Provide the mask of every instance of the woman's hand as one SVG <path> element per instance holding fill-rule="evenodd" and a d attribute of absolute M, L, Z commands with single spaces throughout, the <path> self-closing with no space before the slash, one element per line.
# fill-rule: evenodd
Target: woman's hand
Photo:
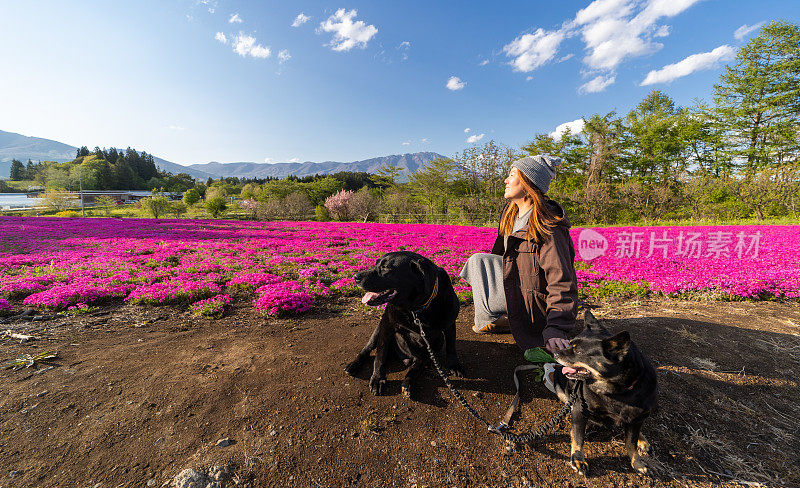
<path fill-rule="evenodd" d="M 551 354 L 558 350 L 562 349 L 566 349 L 570 347 L 570 343 L 568 340 L 560 338 L 552 338 L 547 341 L 545 347 Z"/>

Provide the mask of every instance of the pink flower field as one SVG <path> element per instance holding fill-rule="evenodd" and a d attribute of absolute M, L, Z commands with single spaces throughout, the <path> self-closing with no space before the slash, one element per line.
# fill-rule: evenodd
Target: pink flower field
<path fill-rule="evenodd" d="M 458 294 L 469 297 L 469 287 L 457 275 L 471 253 L 490 251 L 497 229 L 460 226 L 298 222 L 261 222 L 213 220 L 77 219 L 0 217 L 0 312 L 10 313 L 13 308 L 34 307 L 56 310 L 113 300 L 155 305 L 176 304 L 210 316 L 219 316 L 235 291 L 251 300 L 254 307 L 269 315 L 303 312 L 314 306 L 315 301 L 334 295 L 354 296 L 360 294 L 352 279 L 353 274 L 373 264 L 378 255 L 395 250 L 410 250 L 429 257 L 452 276 Z M 700 292 L 727 298 L 797 298 L 800 294 L 800 226 L 699 226 L 695 227 L 627 227 L 570 229 L 575 245 L 579 285 L 585 293 L 610 285 L 634 285 L 647 293 L 676 295 Z"/>

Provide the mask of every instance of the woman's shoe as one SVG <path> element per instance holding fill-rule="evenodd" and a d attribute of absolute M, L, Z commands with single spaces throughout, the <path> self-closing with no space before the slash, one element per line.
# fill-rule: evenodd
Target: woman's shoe
<path fill-rule="evenodd" d="M 504 315 L 499 318 L 493 322 L 490 322 L 482 326 L 474 325 L 471 329 L 476 333 L 480 334 L 497 333 L 501 333 L 510 332 L 510 329 L 507 316 Z"/>

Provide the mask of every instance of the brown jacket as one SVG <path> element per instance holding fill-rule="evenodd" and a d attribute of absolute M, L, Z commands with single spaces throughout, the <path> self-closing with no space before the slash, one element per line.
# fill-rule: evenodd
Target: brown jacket
<path fill-rule="evenodd" d="M 578 298 L 576 273 L 574 267 L 575 250 L 569 231 L 570 223 L 562 207 L 554 200 L 547 200 L 546 205 L 557 216 L 565 216 L 564 220 L 553 228 L 553 235 L 546 237 L 541 244 L 525 240 L 527 227 L 508 236 L 507 249 L 504 249 L 504 239 L 498 228 L 498 236 L 492 248 L 491 253 L 503 256 L 503 278 L 510 328 L 516 343 L 524 351 L 530 348 L 542 346 L 551 338 L 566 338 L 566 333 L 574 328 L 577 315 Z M 504 212 L 510 203 L 507 203 Z"/>

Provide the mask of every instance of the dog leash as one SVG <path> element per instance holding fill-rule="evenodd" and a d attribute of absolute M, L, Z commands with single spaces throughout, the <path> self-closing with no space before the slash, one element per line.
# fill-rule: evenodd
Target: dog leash
<path fill-rule="evenodd" d="M 565 418 L 578 398 L 581 380 L 576 382 L 569 400 L 562 407 L 552 418 L 545 422 L 535 431 L 523 435 L 515 434 L 506 431 L 510 418 L 517 409 L 519 400 L 519 385 L 516 375 L 516 368 L 514 378 L 517 388 L 517 394 L 503 420 L 496 427 L 479 415 L 458 390 L 454 387 L 449 378 L 441 366 L 428 340 L 422 323 L 416 314 L 427 308 L 434 295 L 432 295 L 423 307 L 415 311 L 410 311 L 415 324 L 419 328 L 421 336 L 436 370 L 452 394 L 473 417 L 487 427 L 488 431 L 500 435 L 504 440 L 518 444 L 526 444 L 544 436 Z"/>

